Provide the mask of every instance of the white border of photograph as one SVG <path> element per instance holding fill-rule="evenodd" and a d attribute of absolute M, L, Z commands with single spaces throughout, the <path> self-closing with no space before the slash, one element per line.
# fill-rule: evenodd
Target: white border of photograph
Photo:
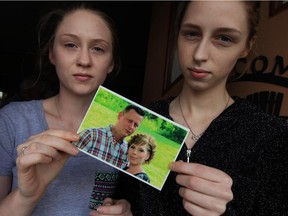
<path fill-rule="evenodd" d="M 189 131 L 189 129 L 165 117 L 160 115 L 154 111 L 150 110 L 145 107 L 122 96 L 112 91 L 105 87 L 101 86 L 100 85 L 85 115 L 78 130 L 78 134 L 79 133 L 86 118 L 89 114 L 90 109 L 94 102 L 97 96 L 99 91 L 102 89 L 122 99 L 126 101 L 131 104 L 136 106 L 147 112 L 152 114 L 170 123 L 179 128 L 185 130 L 186 134 L 181 143 L 179 146 L 177 153 L 174 158 L 174 160 L 169 162 L 169 163 L 175 161 L 188 135 Z M 143 182 L 157 189 L 157 190 L 161 190 L 170 172 L 170 170 L 169 169 L 163 181 L 161 187 L 158 187 L 154 185 L 135 176 L 127 171 L 120 168 L 114 165 L 113 165 L 106 161 L 101 159 L 96 156 L 85 151 L 80 148 L 77 148 L 84 153 L 113 167 Z M 137 129 L 136 131 L 132 134 L 136 134 Z M 168 163 L 167 166 L 168 168 Z"/>

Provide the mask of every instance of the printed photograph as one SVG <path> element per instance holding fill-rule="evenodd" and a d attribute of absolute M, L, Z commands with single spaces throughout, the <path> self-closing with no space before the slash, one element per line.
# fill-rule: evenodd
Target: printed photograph
<path fill-rule="evenodd" d="M 78 130 L 80 137 L 79 141 L 71 143 L 76 146 L 83 152 L 132 176 L 142 181 L 159 190 L 161 190 L 170 171 L 168 165 L 176 159 L 185 140 L 188 134 L 188 129 L 138 104 L 102 86 L 100 86 Z"/>

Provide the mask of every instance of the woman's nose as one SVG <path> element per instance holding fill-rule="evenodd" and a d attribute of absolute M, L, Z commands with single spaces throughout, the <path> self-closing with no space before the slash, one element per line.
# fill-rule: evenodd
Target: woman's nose
<path fill-rule="evenodd" d="M 77 61 L 77 65 L 84 67 L 88 67 L 91 66 L 91 59 L 89 50 L 85 49 L 81 49 L 83 50 L 80 50 L 79 55 Z"/>
<path fill-rule="evenodd" d="M 207 60 L 209 56 L 209 45 L 208 41 L 202 40 L 197 44 L 197 45 L 194 51 L 194 56 L 193 54 L 194 61 L 198 62 L 202 62 Z"/>

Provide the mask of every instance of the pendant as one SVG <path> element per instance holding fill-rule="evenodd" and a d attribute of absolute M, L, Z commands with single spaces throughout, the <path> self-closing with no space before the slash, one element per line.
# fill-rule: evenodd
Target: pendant
<path fill-rule="evenodd" d="M 193 135 L 192 133 L 191 139 L 196 142 L 200 139 L 201 135 Z"/>
<path fill-rule="evenodd" d="M 186 153 L 187 157 L 187 162 L 188 164 L 190 160 L 191 150 L 192 149 L 187 149 Z"/>

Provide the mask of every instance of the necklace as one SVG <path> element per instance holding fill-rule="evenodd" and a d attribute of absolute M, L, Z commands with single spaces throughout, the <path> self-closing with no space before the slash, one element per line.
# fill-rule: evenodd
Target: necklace
<path fill-rule="evenodd" d="M 61 121 L 61 125 L 62 129 L 66 129 L 65 128 L 64 122 L 59 111 L 59 100 L 57 100 L 57 96 L 55 96 L 55 104 L 58 115 L 59 116 Z"/>
<path fill-rule="evenodd" d="M 180 100 L 180 95 L 178 98 L 178 101 L 182 117 L 184 119 L 185 123 L 188 127 L 191 132 L 192 136 L 191 139 L 196 142 L 199 140 L 206 130 L 206 128 L 204 131 L 197 135 L 194 133 L 186 120 L 186 119 L 183 112 Z M 228 105 L 230 100 L 230 96 L 229 96 L 228 100 L 223 111 L 227 108 Z M 189 155 L 191 153 L 190 151 Z"/>
<path fill-rule="evenodd" d="M 187 125 L 192 134 L 192 135 L 191 139 L 196 142 L 199 140 L 206 130 L 206 129 L 201 133 L 197 135 L 194 133 L 186 120 L 186 119 L 183 112 L 180 101 L 180 96 L 178 96 L 178 101 L 181 113 L 186 125 Z M 187 149 L 186 152 L 187 159 L 187 163 L 189 163 L 190 159 L 191 151 L 191 149 Z M 228 99 L 228 100 L 223 111 L 227 108 L 230 100 L 230 95 Z"/>

